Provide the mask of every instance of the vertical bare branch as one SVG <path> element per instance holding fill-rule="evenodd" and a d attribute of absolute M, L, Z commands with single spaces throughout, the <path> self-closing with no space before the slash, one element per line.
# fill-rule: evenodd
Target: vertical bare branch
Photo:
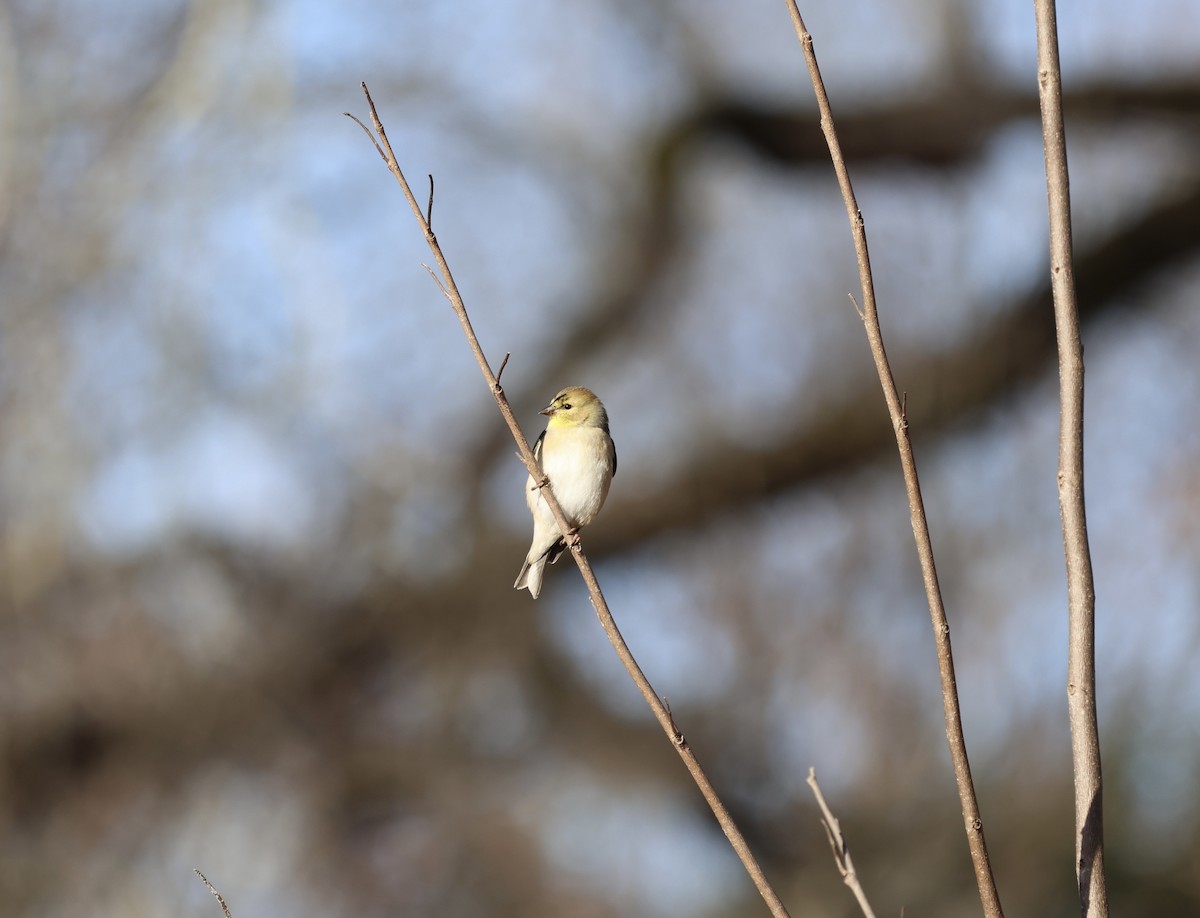
<path fill-rule="evenodd" d="M 1061 91 L 1055 0 L 1034 0 L 1037 30 L 1039 99 L 1042 119 L 1048 196 L 1051 278 L 1060 376 L 1060 423 L 1058 486 L 1067 576 L 1069 631 L 1067 688 L 1075 790 L 1075 842 L 1077 877 L 1082 915 L 1103 918 L 1108 912 L 1103 856 L 1102 776 L 1095 692 L 1094 585 L 1086 522 L 1084 490 L 1084 364 L 1075 293 L 1068 170 Z"/>
<path fill-rule="evenodd" d="M 956 685 L 948 620 L 944 608 L 903 401 L 890 370 L 878 318 L 863 217 L 859 210 L 834 124 L 831 107 L 815 55 L 812 38 L 806 28 L 795 0 L 786 0 L 804 55 L 820 111 L 821 123 L 850 221 L 859 269 L 863 300 L 861 314 L 897 441 L 909 503 L 911 522 L 933 627 L 944 708 L 945 727 L 972 860 L 984 913 L 992 918 L 1003 915 L 991 868 L 981 817 L 969 764 Z"/>
<path fill-rule="evenodd" d="M 822 814 L 822 824 L 825 829 L 835 862 L 845 884 L 849 887 L 856 899 L 865 918 L 876 918 L 860 883 L 846 842 L 840 828 L 840 823 L 833 815 L 829 808 L 817 781 L 814 768 L 810 768 L 807 782 L 812 789 Z"/>
<path fill-rule="evenodd" d="M 593 607 L 609 641 L 698 787 L 758 891 L 776 918 L 788 918 L 788 912 L 770 884 L 744 838 L 703 769 L 664 701 L 657 694 L 640 668 L 619 630 L 578 539 L 566 539 L 587 586 Z M 442 292 L 450 302 L 488 386 L 520 450 L 520 456 L 535 481 L 546 480 L 508 403 L 497 374 L 493 373 L 472 327 L 465 305 L 440 246 L 429 223 L 433 203 L 431 178 L 428 210 L 423 212 L 401 170 L 365 82 L 362 86 L 370 112 L 374 134 L 358 119 L 346 112 L 368 135 L 400 186 L 434 256 L 441 277 L 434 276 Z M 543 494 L 563 534 L 571 529 L 551 488 L 543 488 Z"/>

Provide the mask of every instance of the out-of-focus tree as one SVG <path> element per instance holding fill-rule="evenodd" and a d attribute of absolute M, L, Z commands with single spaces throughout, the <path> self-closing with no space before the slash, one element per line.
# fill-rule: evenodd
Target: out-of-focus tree
<path fill-rule="evenodd" d="M 886 416 L 854 308 L 855 261 L 784 5 L 585 0 L 556 9 L 537 4 L 131 3 L 13 0 L 0 9 L 0 540 L 0 900 L 16 915 L 216 914 L 192 867 L 201 866 L 240 918 L 262 915 L 759 915 L 762 906 L 605 643 L 570 565 L 553 568 L 540 601 L 509 589 L 527 542 L 521 468 L 423 260 L 423 242 L 373 152 L 343 117 L 367 78 L 409 175 L 436 174 L 435 224 L 488 350 L 513 353 L 503 381 L 527 421 L 561 385 L 587 383 L 606 400 L 622 461 L 609 506 L 584 538 L 622 627 L 794 912 L 851 913 L 803 781 L 815 764 L 877 909 L 963 915 L 977 904 L 945 751 L 932 648 Z M 1028 10 L 930 0 L 855 0 L 808 11 L 871 237 L 881 312 L 913 431 L 955 640 L 967 730 L 1001 896 L 1012 913 L 1073 914 L 1071 802 L 1065 696 L 1065 604 L 1055 488 L 1055 392 L 1032 20 Z M 1194 668 L 1200 605 L 1199 289 L 1199 13 L 1177 0 L 1156 0 L 1129 16 L 1060 9 L 1080 295 L 1088 362 L 1089 512 L 1097 575 L 1101 728 L 1106 751 L 1109 888 L 1115 911 L 1180 915 L 1200 909 L 1200 678 Z"/>

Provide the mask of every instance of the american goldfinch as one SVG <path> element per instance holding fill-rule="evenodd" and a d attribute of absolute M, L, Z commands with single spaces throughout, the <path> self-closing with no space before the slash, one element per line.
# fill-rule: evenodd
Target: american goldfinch
<path fill-rule="evenodd" d="M 583 387 L 569 387 L 560 391 L 540 414 L 548 416 L 547 426 L 533 447 L 534 456 L 550 481 L 554 495 L 572 528 L 569 535 L 573 535 L 596 517 L 606 498 L 617 466 L 615 447 L 610 435 L 606 409 L 594 393 Z M 534 528 L 532 543 L 514 586 L 517 590 L 527 588 L 535 599 L 539 596 L 546 562 L 554 563 L 566 548 L 562 533 L 534 478 L 530 475 L 526 484 L 526 501 L 533 516 Z"/>

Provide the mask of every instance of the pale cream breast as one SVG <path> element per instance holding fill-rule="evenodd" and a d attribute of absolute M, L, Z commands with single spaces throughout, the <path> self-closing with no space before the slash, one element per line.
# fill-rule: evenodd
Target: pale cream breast
<path fill-rule="evenodd" d="M 573 526 L 580 527 L 588 525 L 599 512 L 608 494 L 613 472 L 609 439 L 605 431 L 599 428 L 585 427 L 547 431 L 542 453 L 543 467 L 551 482 L 556 496 L 565 514 Z"/>

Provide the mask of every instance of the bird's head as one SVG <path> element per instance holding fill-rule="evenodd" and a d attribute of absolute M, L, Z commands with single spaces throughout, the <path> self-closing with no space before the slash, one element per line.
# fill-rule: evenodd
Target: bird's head
<path fill-rule="evenodd" d="M 546 408 L 542 409 L 540 413 L 549 417 L 547 429 L 577 427 L 598 427 L 607 430 L 608 422 L 606 410 L 598 398 L 591 390 L 581 387 L 567 387 L 560 391 Z"/>

